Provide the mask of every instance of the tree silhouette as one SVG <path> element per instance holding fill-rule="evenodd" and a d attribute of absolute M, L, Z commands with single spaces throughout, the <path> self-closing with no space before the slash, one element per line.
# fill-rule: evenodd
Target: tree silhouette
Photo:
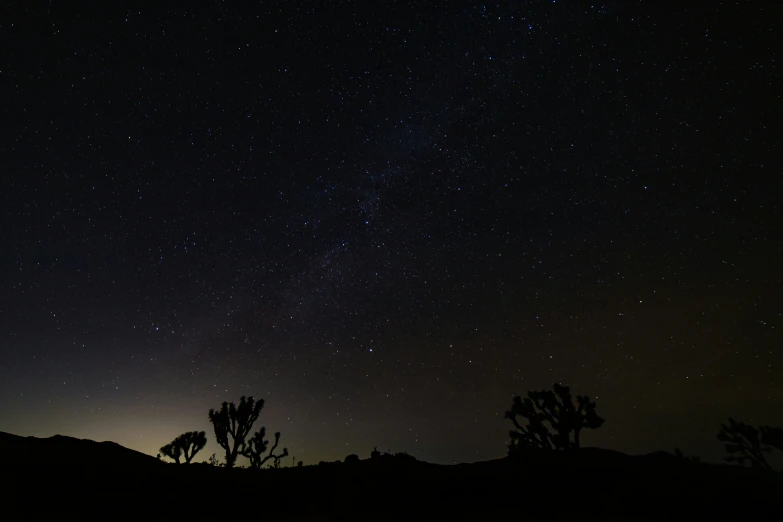
<path fill-rule="evenodd" d="M 762 426 L 758 429 L 730 418 L 728 425 L 721 424 L 721 428 L 717 436 L 718 440 L 725 442 L 725 447 L 728 454 L 725 459 L 730 462 L 736 462 L 742 466 L 748 461 L 751 467 L 767 469 L 772 469 L 763 453 L 770 453 L 773 447 L 783 452 L 783 429 L 778 427 Z"/>
<path fill-rule="evenodd" d="M 515 397 L 510 410 L 505 413 L 505 417 L 511 420 L 515 428 L 510 434 L 509 454 L 525 448 L 554 449 L 578 449 L 580 445 L 580 434 L 582 429 L 597 429 L 604 423 L 604 419 L 598 416 L 595 410 L 596 404 L 586 396 L 577 396 L 575 405 L 568 385 L 564 386 L 554 383 L 553 390 L 529 391 L 527 398 Z M 527 425 L 523 425 L 518 421 L 520 417 L 527 420 Z"/>
<path fill-rule="evenodd" d="M 198 432 L 194 431 L 192 432 L 187 432 L 179 436 L 174 442 L 175 443 L 179 442 L 182 449 L 185 462 L 189 464 L 198 452 L 204 448 L 207 442 L 206 433 L 203 431 Z"/>
<path fill-rule="evenodd" d="M 220 410 L 209 409 L 209 419 L 213 426 L 217 442 L 225 451 L 225 467 L 232 468 L 244 448 L 245 441 L 251 430 L 254 423 L 258 418 L 264 403 L 262 399 L 256 402 L 252 396 L 247 398 L 242 396 L 238 406 L 233 403 L 222 402 Z"/>
<path fill-rule="evenodd" d="M 177 437 L 170 443 L 164 446 L 160 449 L 160 453 L 174 460 L 178 465 L 180 462 L 180 458 L 185 457 L 185 462 L 189 464 L 197 453 L 207 444 L 207 439 L 204 431 L 198 432 L 194 431 L 184 433 Z"/>
<path fill-rule="evenodd" d="M 160 448 L 160 453 L 165 456 L 170 458 L 180 465 L 180 460 L 182 451 L 180 447 L 172 442 Z"/>
<path fill-rule="evenodd" d="M 761 426 L 760 429 L 762 443 L 783 452 L 783 428 L 779 427 Z"/>
<path fill-rule="evenodd" d="M 280 467 L 280 460 L 288 455 L 288 448 L 283 448 L 282 453 L 276 456 L 274 452 L 279 443 L 281 432 L 275 432 L 275 440 L 274 444 L 267 455 L 263 455 L 269 445 L 269 441 L 265 439 L 266 431 L 266 427 L 262 427 L 246 443 L 243 447 L 240 454 L 246 457 L 250 460 L 251 466 L 256 469 L 261 469 L 266 462 L 273 458 L 273 466 L 276 468 Z"/>

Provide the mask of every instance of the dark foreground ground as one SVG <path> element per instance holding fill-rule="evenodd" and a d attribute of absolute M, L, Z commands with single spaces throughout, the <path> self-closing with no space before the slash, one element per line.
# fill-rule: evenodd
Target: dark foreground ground
<path fill-rule="evenodd" d="M 273 470 L 225 469 L 202 464 L 184 465 L 165 464 L 151 457 L 109 442 L 100 443 L 58 436 L 46 439 L 27 438 L 0 433 L 0 453 L 4 461 L 0 473 L 1 520 L 52 520 L 59 514 L 71 519 L 202 520 L 368 520 L 706 520 L 783 520 L 783 475 L 731 466 L 700 464 L 663 453 L 634 457 L 606 450 L 586 449 L 575 455 L 551 454 L 530 456 L 523 461 L 502 460 L 449 466 L 436 465 L 388 456 L 380 459 Z"/>

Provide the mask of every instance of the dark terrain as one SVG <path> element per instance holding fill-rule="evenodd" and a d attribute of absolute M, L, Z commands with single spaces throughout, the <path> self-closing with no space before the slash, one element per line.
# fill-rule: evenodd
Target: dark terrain
<path fill-rule="evenodd" d="M 187 516 L 197 520 L 219 517 L 240 520 L 429 520 L 452 519 L 495 520 L 658 520 L 662 518 L 682 520 L 779 520 L 783 509 L 783 475 L 736 466 L 704 464 L 662 453 L 633 457 L 613 451 L 588 448 L 572 454 L 553 452 L 534 454 L 519 462 L 508 459 L 455 465 L 438 465 L 417 461 L 410 457 L 388 455 L 352 463 L 331 463 L 293 468 L 263 470 L 218 468 L 204 464 L 172 465 L 111 442 L 96 442 L 60 436 L 43 439 L 0 433 L 0 447 L 5 463 L 2 476 L 4 505 L 18 519 L 35 519 L 46 513 L 96 516 L 110 519 L 128 516 L 156 519 Z"/>

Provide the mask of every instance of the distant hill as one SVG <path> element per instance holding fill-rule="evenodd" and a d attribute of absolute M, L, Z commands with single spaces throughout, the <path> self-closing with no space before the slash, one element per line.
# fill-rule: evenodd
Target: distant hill
<path fill-rule="evenodd" d="M 0 452 L 7 467 L 31 469 L 66 469 L 76 472 L 115 470 L 119 469 L 139 471 L 160 469 L 164 464 L 155 458 L 137 451 L 126 448 L 114 442 L 96 442 L 91 440 L 59 435 L 46 438 L 26 437 L 0 432 Z"/>
<path fill-rule="evenodd" d="M 523 458 L 450 465 L 429 464 L 405 454 L 383 455 L 379 458 L 315 464 L 302 467 L 272 470 L 228 469 L 201 464 L 169 464 L 111 442 L 97 442 L 60 436 L 37 438 L 0 433 L 0 454 L 4 458 L 0 471 L 1 495 L 10 499 L 0 504 L 27 513 L 84 514 L 85 510 L 111 514 L 133 509 L 146 518 L 153 514 L 160 517 L 192 515 L 198 521 L 212 511 L 231 518 L 239 514 L 256 515 L 262 511 L 266 520 L 465 520 L 657 520 L 674 515 L 693 520 L 779 520 L 783 509 L 783 475 L 736 466 L 703 464 L 662 452 L 635 457 L 612 451 L 588 447 L 575 453 L 533 452 Z"/>

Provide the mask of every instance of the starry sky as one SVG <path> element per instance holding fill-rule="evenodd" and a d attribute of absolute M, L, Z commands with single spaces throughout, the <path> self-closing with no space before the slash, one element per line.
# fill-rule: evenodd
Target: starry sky
<path fill-rule="evenodd" d="M 182 431 L 203 430 L 213 439 L 206 411 L 247 394 L 268 401 L 258 425 L 280 432 L 291 455 L 308 463 L 389 449 L 444 463 L 503 457 L 510 423 L 502 418 L 513 396 L 561 382 L 596 399 L 605 427 L 583 435 L 583 443 L 634 453 L 675 449 L 719 459 L 718 424 L 732 415 L 744 422 L 782 424 L 781 171 L 774 157 L 780 143 L 780 72 L 776 59 L 781 9 L 762 2 L 716 2 L 691 4 L 531 2 L 267 2 L 238 7 L 216 2 L 193 2 L 185 9 L 165 9 L 161 3 L 109 2 L 102 6 L 38 2 L 5 3 L 0 9 L 0 266 L 0 430 L 35 437 L 59 434 L 117 442 L 152 455 Z M 212 441 L 198 460 L 220 450 Z"/>

